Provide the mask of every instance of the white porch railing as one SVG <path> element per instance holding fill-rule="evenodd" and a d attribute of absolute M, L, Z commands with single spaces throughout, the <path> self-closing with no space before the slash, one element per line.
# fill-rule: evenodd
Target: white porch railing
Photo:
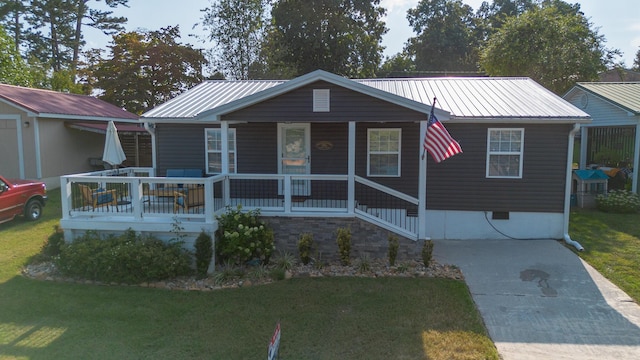
<path fill-rule="evenodd" d="M 293 175 L 271 174 L 233 174 L 199 178 L 155 177 L 152 168 L 125 168 L 123 169 L 62 176 L 61 187 L 63 221 L 72 226 L 81 222 L 115 222 L 130 223 L 134 231 L 139 224 L 179 221 L 183 224 L 214 224 L 216 215 L 223 213 L 227 206 L 234 207 L 240 205 L 247 210 L 259 209 L 264 216 L 358 217 L 409 238 L 418 239 L 418 199 L 357 176 L 350 181 L 348 175 Z"/>

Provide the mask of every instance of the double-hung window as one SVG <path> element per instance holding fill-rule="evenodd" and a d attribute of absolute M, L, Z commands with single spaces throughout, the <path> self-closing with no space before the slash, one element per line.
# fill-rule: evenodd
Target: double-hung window
<path fill-rule="evenodd" d="M 522 178 L 523 157 L 524 143 L 524 128 L 489 128 L 487 140 L 487 153 L 486 176 L 489 178 Z"/>
<path fill-rule="evenodd" d="M 206 158 L 207 164 L 207 174 L 217 174 L 222 173 L 222 133 L 220 128 L 211 128 L 209 129 L 205 129 L 206 142 L 207 146 Z M 237 164 L 236 161 L 236 129 L 228 129 L 228 139 L 229 173 L 236 173 Z"/>
<path fill-rule="evenodd" d="M 385 128 L 381 129 L 368 129 L 368 153 L 367 162 L 368 160 L 367 173 L 368 176 L 376 176 L 399 177 L 401 174 L 401 129 L 397 128 Z"/>

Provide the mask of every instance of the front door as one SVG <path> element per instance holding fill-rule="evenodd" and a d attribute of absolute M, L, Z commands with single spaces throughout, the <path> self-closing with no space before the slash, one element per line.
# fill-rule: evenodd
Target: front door
<path fill-rule="evenodd" d="M 298 123 L 296 124 L 279 124 L 278 130 L 279 166 L 279 174 L 305 175 L 310 174 L 310 123 Z M 310 193 L 310 180 L 294 180 L 292 184 L 292 196 L 308 196 Z M 283 184 L 280 188 L 280 192 L 283 193 Z"/>

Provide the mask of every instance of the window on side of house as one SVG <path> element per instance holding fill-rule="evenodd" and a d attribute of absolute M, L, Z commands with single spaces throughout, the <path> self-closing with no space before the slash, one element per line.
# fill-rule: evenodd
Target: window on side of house
<path fill-rule="evenodd" d="M 486 176 L 489 178 L 522 178 L 522 174 L 524 142 L 524 128 L 489 128 L 487 140 L 487 155 Z"/>
<path fill-rule="evenodd" d="M 385 128 L 381 129 L 368 129 L 367 176 L 393 177 L 399 177 L 401 174 L 401 129 L 397 128 Z"/>
<path fill-rule="evenodd" d="M 222 145 L 221 128 L 211 128 L 209 129 L 205 129 L 205 134 L 207 146 L 206 160 L 207 164 L 207 174 L 218 174 L 222 172 Z M 228 129 L 228 136 L 229 160 L 229 173 L 236 173 L 237 164 L 236 163 L 236 129 Z"/>

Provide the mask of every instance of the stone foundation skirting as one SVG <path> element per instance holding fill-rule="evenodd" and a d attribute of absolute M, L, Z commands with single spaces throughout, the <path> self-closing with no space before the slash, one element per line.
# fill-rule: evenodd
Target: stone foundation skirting
<path fill-rule="evenodd" d="M 275 243 L 277 251 L 290 253 L 299 259 L 299 254 L 297 245 L 302 233 L 312 233 L 315 246 L 314 258 L 324 261 L 334 261 L 339 260 L 338 246 L 336 242 L 336 229 L 341 228 L 349 228 L 352 234 L 351 255 L 352 260 L 368 257 L 370 259 L 388 259 L 388 243 L 389 235 L 392 234 L 398 238 L 399 242 L 397 261 L 410 260 L 421 260 L 422 241 L 415 241 L 394 233 L 358 218 L 329 218 L 307 217 L 261 217 L 273 228 L 275 235 Z"/>

